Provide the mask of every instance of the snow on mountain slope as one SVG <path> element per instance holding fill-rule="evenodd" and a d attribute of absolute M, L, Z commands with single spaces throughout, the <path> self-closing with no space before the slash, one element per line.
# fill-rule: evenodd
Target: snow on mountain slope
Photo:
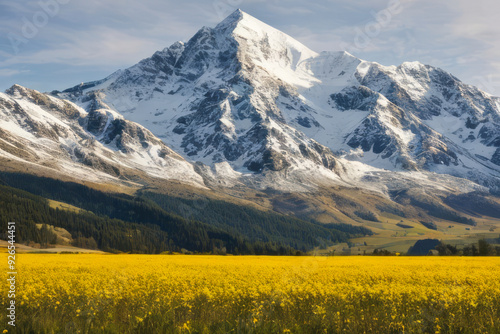
<path fill-rule="evenodd" d="M 258 67 L 270 74 L 291 85 L 303 87 L 308 87 L 317 80 L 308 69 L 303 66 L 304 62 L 319 55 L 291 37 L 276 29 L 239 10 L 238 10 L 218 25 L 215 29 L 217 37 L 231 34 L 238 44 L 240 62 L 244 65 L 249 65 L 248 72 L 252 71 L 252 67 Z"/>
<path fill-rule="evenodd" d="M 463 83 L 442 70 L 415 62 L 394 66 L 386 66 L 361 60 L 345 52 L 314 52 L 291 37 L 238 10 L 214 28 L 203 27 L 186 43 L 178 42 L 129 68 L 115 73 L 105 79 L 73 87 L 56 95 L 73 101 L 88 111 L 97 103 L 103 103 L 107 110 L 114 110 L 126 118 L 145 126 L 188 160 L 200 162 L 214 168 L 202 167 L 198 170 L 206 178 L 217 178 L 218 172 L 251 185 L 248 174 L 266 186 L 278 174 L 281 182 L 320 184 L 327 181 L 365 186 L 367 173 L 387 174 L 387 179 L 393 179 L 394 171 L 401 177 L 422 180 L 429 171 L 468 179 L 493 189 L 500 190 L 500 100 Z M 378 177 L 378 187 L 385 187 L 386 179 Z M 442 176 L 443 183 L 449 182 L 449 177 Z M 455 178 L 458 190 L 463 184 Z"/>
<path fill-rule="evenodd" d="M 414 119 L 408 129 L 416 134 L 415 138 L 408 146 L 411 159 L 416 163 L 418 168 L 464 177 L 498 189 L 498 179 L 500 168 L 493 160 L 494 153 L 500 145 L 500 117 L 499 98 L 490 96 L 474 87 L 464 84 L 451 75 L 439 69 L 413 61 L 397 67 L 386 67 L 373 63 L 362 74 L 356 75 L 361 84 L 386 97 L 390 102 L 410 115 Z"/>
<path fill-rule="evenodd" d="M 121 115 L 107 107 L 104 103 L 98 103 L 99 99 L 96 95 L 86 111 L 70 102 L 37 92 L 20 86 L 14 85 L 4 93 L 0 93 L 0 156 L 23 163 L 44 166 L 79 179 L 104 182 L 116 180 L 127 180 L 132 176 L 138 176 L 138 170 L 154 178 L 181 180 L 190 183 L 202 185 L 203 181 L 190 164 L 173 151 L 146 129 L 139 125 L 126 120 Z"/>

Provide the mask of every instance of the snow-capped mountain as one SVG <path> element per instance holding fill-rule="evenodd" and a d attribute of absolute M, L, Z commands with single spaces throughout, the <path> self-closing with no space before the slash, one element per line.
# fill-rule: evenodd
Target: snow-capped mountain
<path fill-rule="evenodd" d="M 89 112 L 102 104 L 108 112 L 115 112 L 144 126 L 188 160 L 210 166 L 224 166 L 224 175 L 246 173 L 291 175 L 298 171 L 308 171 L 308 176 L 321 175 L 332 180 L 350 182 L 362 180 L 363 176 L 352 171 L 383 174 L 385 170 L 401 172 L 410 171 L 435 172 L 469 179 L 493 189 L 499 189 L 500 163 L 500 100 L 464 83 L 442 70 L 415 62 L 394 66 L 385 66 L 359 59 L 345 52 L 330 52 L 316 53 L 291 37 L 238 10 L 214 28 L 204 27 L 186 43 L 178 42 L 125 70 L 121 70 L 102 80 L 79 85 L 56 94 L 61 98 L 69 99 Z"/>
<path fill-rule="evenodd" d="M 228 161 L 235 170 L 259 172 L 265 169 L 278 171 L 294 165 L 302 164 L 307 160 L 333 170 L 335 166 L 335 159 L 330 150 L 288 124 L 275 101 L 280 95 L 293 88 L 280 77 L 287 76 L 295 84 L 297 63 L 316 55 L 316 54 L 286 35 L 239 11 L 229 17 L 214 29 L 202 28 L 187 44 L 177 43 L 128 69 L 114 74 L 107 79 L 66 90 L 61 96 L 72 99 L 76 102 L 93 103 L 89 95 L 99 91 L 105 102 L 128 118 L 142 124 L 168 143 L 177 151 L 192 160 L 210 164 Z M 279 78 L 275 72 L 281 73 Z"/>
<path fill-rule="evenodd" d="M 91 106 L 85 110 L 66 100 L 62 100 L 15 84 L 4 93 L 0 93 L 0 156 L 10 162 L 18 162 L 28 170 L 30 166 L 52 171 L 49 175 L 66 175 L 77 179 L 98 182 L 111 182 L 120 180 L 131 183 L 145 177 L 180 180 L 188 183 L 202 185 L 204 180 L 194 171 L 193 166 L 169 148 L 163 142 L 142 126 L 127 120 L 99 101 L 99 97 L 93 94 Z"/>
<path fill-rule="evenodd" d="M 289 191 L 300 191 L 328 185 L 352 186 L 388 194 L 392 190 L 413 187 L 431 188 L 451 192 L 483 189 L 500 190 L 500 100 L 462 82 L 442 70 L 415 62 L 394 66 L 385 66 L 359 59 L 345 52 L 314 52 L 293 38 L 238 10 L 214 28 L 204 27 L 186 43 L 178 42 L 131 67 L 117 72 L 104 79 L 79 85 L 63 91 L 44 94 L 16 85 L 0 96 L 0 157 L 24 164 L 47 168 L 85 180 L 148 183 L 147 178 L 177 180 L 200 186 L 274 188 Z"/>

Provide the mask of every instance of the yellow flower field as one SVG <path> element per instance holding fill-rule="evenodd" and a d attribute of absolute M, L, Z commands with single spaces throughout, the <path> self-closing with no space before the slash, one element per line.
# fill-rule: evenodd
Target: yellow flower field
<path fill-rule="evenodd" d="M 17 329 L 5 328 L 11 333 L 275 333 L 500 333 L 500 258 L 408 257 L 283 257 L 243 256 L 81 255 L 18 254 Z M 2 292 L 2 303 L 6 306 L 7 294 Z"/>

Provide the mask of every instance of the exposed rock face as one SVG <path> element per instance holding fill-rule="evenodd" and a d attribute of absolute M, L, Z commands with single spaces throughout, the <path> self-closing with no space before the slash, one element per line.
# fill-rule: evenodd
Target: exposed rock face
<path fill-rule="evenodd" d="M 500 148 L 497 148 L 491 159 L 492 162 L 497 165 L 500 166 Z"/>

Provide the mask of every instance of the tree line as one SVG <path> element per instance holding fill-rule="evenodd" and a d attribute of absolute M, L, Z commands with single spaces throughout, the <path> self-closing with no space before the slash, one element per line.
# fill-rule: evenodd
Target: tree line
<path fill-rule="evenodd" d="M 7 221 L 19 221 L 19 237 L 22 243 L 31 241 L 43 245 L 50 244 L 54 237 L 43 224 L 64 228 L 70 232 L 75 246 L 86 248 L 98 248 L 104 251 L 142 253 L 180 252 L 213 253 L 288 255 L 307 251 L 321 243 L 343 242 L 353 237 L 372 233 L 367 229 L 345 224 L 324 225 L 274 213 L 269 213 L 220 201 L 209 201 L 198 214 L 183 218 L 176 210 L 180 207 L 190 206 L 196 209 L 195 203 L 184 202 L 169 196 L 158 198 L 151 196 L 135 196 L 105 193 L 79 184 L 30 175 L 14 173 L 0 173 L 1 200 L 0 218 L 5 225 Z M 81 212 L 73 212 L 51 208 L 47 198 L 64 202 L 86 210 Z M 38 228 L 35 224 L 42 224 L 42 228 Z"/>
<path fill-rule="evenodd" d="M 342 242 L 347 242 L 350 238 L 374 234 L 370 229 L 360 226 L 355 226 L 348 224 L 324 224 L 311 220 L 307 220 L 281 214 L 271 211 L 266 212 L 250 207 L 204 197 L 189 199 L 148 191 L 142 191 L 139 196 L 155 203 L 165 210 L 182 216 L 187 219 L 194 219 L 224 230 L 242 234 L 251 240 L 282 243 L 287 244 L 297 249 L 305 251 L 321 244 L 331 245 Z"/>
<path fill-rule="evenodd" d="M 151 253 L 174 252 L 253 254 L 261 254 L 284 255 L 296 254 L 296 250 L 291 247 L 277 243 L 251 242 L 240 236 L 230 234 L 195 221 L 184 221 L 180 219 L 173 221 L 164 220 L 159 224 L 129 222 L 84 211 L 80 212 L 73 212 L 51 207 L 46 199 L 15 188 L 0 185 L 0 219 L 2 226 L 2 231 L 7 231 L 7 222 L 12 221 L 16 222 L 16 242 L 26 244 L 30 242 L 40 244 L 43 248 L 55 243 L 57 236 L 47 226 L 61 227 L 70 232 L 73 238 L 73 245 L 80 247 L 93 249 L 97 248 L 109 252 Z M 6 240 L 6 233 L 1 233 L 1 238 Z"/>

